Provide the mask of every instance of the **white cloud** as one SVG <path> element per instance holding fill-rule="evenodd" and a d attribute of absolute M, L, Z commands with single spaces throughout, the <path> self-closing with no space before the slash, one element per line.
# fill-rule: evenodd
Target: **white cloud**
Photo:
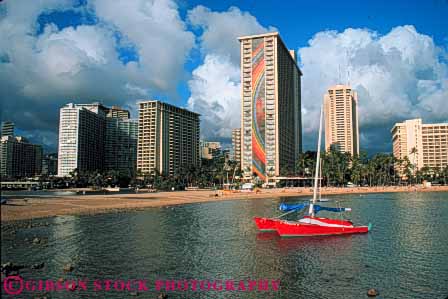
<path fill-rule="evenodd" d="M 143 98 L 155 94 L 164 94 L 171 98 L 176 94 L 177 84 L 186 78 L 184 66 L 195 43 L 195 37 L 180 16 L 175 0 L 121 0 L 115 1 L 93 0 L 85 7 L 76 7 L 77 0 L 51 0 L 31 1 L 15 0 L 2 2 L 0 6 L 0 104 L 1 119 L 7 117 L 17 122 L 17 126 L 29 131 L 38 128 L 49 137 L 56 130 L 59 107 L 70 100 L 88 101 L 99 100 L 109 104 L 128 106 L 137 98 Z M 448 120 L 448 82 L 447 51 L 435 45 L 431 37 L 418 33 L 413 26 L 398 26 L 384 36 L 367 29 L 347 29 L 343 32 L 329 31 L 319 32 L 309 41 L 309 45 L 298 50 L 302 72 L 302 108 L 305 142 L 315 135 L 319 106 L 326 88 L 340 81 L 346 82 L 346 72 L 350 71 L 350 83 L 359 92 L 361 129 L 363 134 L 363 143 L 372 140 L 371 128 L 384 128 L 383 139 L 389 140 L 388 130 L 394 121 L 421 116 L 425 122 Z M 194 71 L 188 85 L 191 92 L 187 107 L 202 114 L 202 133 L 207 139 L 230 137 L 230 129 L 240 125 L 239 48 L 238 36 L 274 31 L 275 28 L 261 25 L 254 16 L 235 7 L 217 13 L 203 6 L 198 6 L 187 12 L 187 21 L 198 33 L 199 48 L 205 60 Z M 97 23 L 61 28 L 49 23 L 39 32 L 38 16 L 66 10 L 79 11 L 92 14 Z M 122 62 L 117 51 L 121 46 L 135 49 L 137 61 Z M 341 80 L 337 77 L 341 68 Z"/>
<path fill-rule="evenodd" d="M 239 65 L 240 58 L 239 49 L 239 42 L 237 38 L 244 35 L 258 34 L 277 30 L 273 27 L 266 28 L 259 24 L 256 18 L 249 13 L 241 11 L 238 7 L 230 7 L 228 11 L 220 12 L 215 12 L 201 5 L 196 7 L 188 12 L 188 20 L 193 25 L 204 30 L 200 38 L 202 53 L 211 53 L 222 56 L 230 56 L 231 62 Z"/>
<path fill-rule="evenodd" d="M 118 30 L 122 35 L 125 41 L 135 45 L 139 56 L 139 66 L 144 74 L 151 82 L 153 86 L 162 91 L 167 92 L 172 92 L 175 88 L 178 81 L 184 74 L 183 66 L 194 44 L 194 34 L 186 29 L 185 23 L 181 20 L 176 3 L 171 0 L 150 0 L 152 1 L 138 0 L 133 1 L 125 0 L 112 1 L 106 0 L 95 0 L 93 4 L 97 17 Z"/>
<path fill-rule="evenodd" d="M 318 125 L 318 111 L 326 88 L 339 82 L 346 83 L 348 71 L 351 85 L 359 93 L 359 108 L 361 128 L 384 128 L 387 133 L 394 121 L 417 117 L 422 117 L 425 122 L 441 120 L 448 118 L 448 106 L 442 104 L 448 102 L 447 65 L 439 59 L 444 50 L 437 47 L 429 36 L 418 33 L 413 26 L 402 26 L 392 29 L 387 35 L 381 36 L 377 33 L 364 29 L 347 29 L 340 33 L 333 31 L 318 32 L 309 42 L 309 46 L 299 49 L 301 68 L 303 72 L 302 85 L 302 106 L 307 112 L 304 116 L 304 129 L 306 133 L 314 132 Z M 368 135 L 364 135 L 364 140 L 369 140 Z M 339 79 L 339 67 L 342 71 Z"/>
<path fill-rule="evenodd" d="M 239 42 L 237 38 L 244 35 L 258 34 L 277 30 L 272 27 L 266 28 L 259 24 L 255 17 L 246 12 L 241 11 L 235 7 L 231 7 L 228 11 L 220 12 L 214 12 L 203 6 L 198 6 L 188 12 L 188 20 L 194 26 L 203 30 L 199 39 L 201 51 L 205 57 L 204 63 L 193 71 L 193 77 L 189 82 L 191 96 L 188 101 L 189 108 L 201 114 L 201 135 L 207 139 L 219 138 L 230 138 L 232 128 L 240 127 L 240 65 Z"/>
<path fill-rule="evenodd" d="M 349 80 L 353 88 L 357 90 L 359 97 L 359 109 L 362 138 L 361 148 L 376 146 L 378 150 L 389 150 L 389 131 L 394 122 L 421 116 L 425 122 L 443 121 L 448 118 L 448 82 L 447 65 L 439 57 L 448 55 L 445 51 L 435 45 L 431 37 L 418 33 L 413 26 L 399 26 L 382 36 L 376 32 L 366 29 L 347 29 L 342 32 L 329 31 L 318 32 L 310 41 L 308 46 L 299 49 L 300 64 L 303 73 L 302 82 L 302 110 L 304 130 L 304 143 L 314 149 L 314 141 L 318 124 L 319 110 L 326 88 L 337 83 L 345 83 Z M 189 12 L 189 21 L 205 30 L 200 39 L 202 52 L 207 54 L 204 65 L 197 68 L 193 77 L 189 84 L 192 94 L 188 104 L 204 115 L 203 120 L 204 135 L 209 138 L 228 136 L 232 126 L 239 123 L 240 111 L 240 96 L 236 88 L 239 81 L 237 77 L 232 81 L 232 75 L 239 67 L 239 47 L 236 36 L 268 31 L 257 23 L 255 18 L 235 8 L 223 13 L 213 12 L 203 7 L 198 7 Z M 228 84 L 232 86 L 233 93 L 226 92 L 226 105 L 219 105 L 220 101 L 221 88 Z M 223 124 L 225 129 L 218 129 L 216 124 Z M 231 111 L 222 112 L 227 105 Z M 226 58 L 224 53 L 229 53 L 230 58 Z M 245 29 L 239 32 L 236 28 Z"/>
<path fill-rule="evenodd" d="M 72 100 L 87 102 L 97 100 L 109 104 L 119 104 L 126 106 L 136 98 L 148 97 L 152 93 L 175 95 L 177 86 L 185 76 L 184 65 L 194 44 L 194 34 L 186 29 L 186 25 L 180 17 L 176 3 L 171 0 L 135 1 L 113 1 L 93 0 L 85 7 L 76 7 L 77 1 L 62 1 L 58 0 L 28 1 L 15 0 L 3 2 L 0 8 L 0 35 L 2 39 L 0 46 L 0 101 L 2 116 L 14 120 L 19 128 L 30 131 L 36 128 L 45 131 L 57 131 L 58 107 Z M 60 28 L 49 22 L 40 33 L 38 21 L 39 15 L 70 11 L 90 13 L 97 22 L 70 27 Z M 138 61 L 121 62 L 118 51 L 119 47 L 134 47 Z"/>
<path fill-rule="evenodd" d="M 201 122 L 202 122 L 201 135 L 209 137 L 220 137 L 229 138 L 232 129 L 240 126 L 240 100 L 240 72 L 239 67 L 232 64 L 228 58 L 224 58 L 220 56 L 210 54 L 205 57 L 204 64 L 200 66 L 193 71 L 193 77 L 189 82 L 189 87 L 191 92 L 191 96 L 188 101 L 188 108 L 201 114 Z"/>

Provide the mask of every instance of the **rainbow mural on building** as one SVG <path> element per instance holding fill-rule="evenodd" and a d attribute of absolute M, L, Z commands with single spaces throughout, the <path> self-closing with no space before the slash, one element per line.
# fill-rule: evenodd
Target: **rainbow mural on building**
<path fill-rule="evenodd" d="M 264 47 L 264 39 L 262 38 L 252 40 L 252 99 L 253 103 L 252 132 L 252 170 L 260 179 L 265 180 L 266 176 L 266 164 L 265 141 L 265 70 Z"/>

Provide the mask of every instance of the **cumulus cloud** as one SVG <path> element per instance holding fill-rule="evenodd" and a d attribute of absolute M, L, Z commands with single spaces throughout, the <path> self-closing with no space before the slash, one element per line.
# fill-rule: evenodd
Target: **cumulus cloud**
<path fill-rule="evenodd" d="M 194 44 L 194 34 L 186 29 L 186 25 L 180 17 L 176 3 L 171 0 L 151 0 L 153 1 L 139 0 L 132 1 L 126 0 L 113 1 L 105 0 L 95 0 L 93 4 L 96 16 L 120 32 L 125 41 L 134 45 L 138 51 L 139 61 L 138 66 L 144 72 L 146 77 L 151 81 L 151 85 L 164 92 L 172 92 L 179 80 L 184 75 L 183 66 L 187 57 Z"/>
<path fill-rule="evenodd" d="M 221 56 L 229 56 L 232 63 L 239 65 L 240 58 L 239 49 L 239 42 L 237 38 L 240 36 L 263 33 L 272 31 L 276 31 L 276 28 L 270 26 L 266 28 L 259 23 L 256 18 L 249 13 L 241 11 L 238 7 L 230 7 L 227 11 L 221 12 L 215 12 L 203 6 L 198 6 L 188 12 L 188 21 L 194 26 L 203 30 L 202 34 L 199 39 L 201 49 L 203 53 L 212 53 Z"/>
<path fill-rule="evenodd" d="M 134 100 L 162 94 L 171 99 L 177 95 L 178 84 L 190 75 L 183 69 L 192 49 L 197 46 L 201 54 L 201 62 L 193 71 L 187 85 L 191 93 L 186 106 L 202 115 L 202 136 L 208 139 L 230 140 L 230 130 L 240 125 L 240 82 L 239 68 L 240 60 L 238 36 L 277 31 L 275 28 L 261 24 L 254 16 L 235 7 L 218 13 L 200 5 L 187 12 L 186 20 L 182 20 L 175 0 L 119 0 L 115 1 L 93 0 L 80 5 L 78 0 L 49 0 L 33 1 L 16 0 L 1 2 L 0 11 L 0 119 L 11 119 L 32 138 L 40 138 L 48 145 L 57 131 L 58 108 L 69 101 L 86 102 L 101 101 L 108 105 L 116 104 L 135 109 Z M 326 88 L 337 83 L 350 81 L 352 87 L 358 91 L 362 148 L 390 151 L 389 130 L 394 122 L 421 116 L 425 122 L 448 121 L 448 71 L 446 50 L 435 45 L 432 38 L 419 32 L 412 26 L 398 26 L 385 35 L 366 29 L 347 29 L 341 32 L 325 31 L 315 34 L 306 46 L 298 50 L 302 72 L 302 107 L 305 148 L 314 148 L 319 106 Z M 56 20 L 40 17 L 69 11 L 82 15 L 76 24 L 57 24 Z M 299 46 L 290 43 L 291 48 Z"/>
<path fill-rule="evenodd" d="M 170 0 L 92 1 L 80 8 L 78 1 L 45 0 L 31 2 L 18 0 L 3 2 L 0 8 L 0 35 L 2 39 L 0 46 L 0 98 L 2 119 L 11 119 L 31 136 L 37 136 L 31 130 L 39 128 L 46 137 L 57 131 L 58 108 L 69 101 L 85 102 L 100 101 L 106 104 L 120 104 L 126 106 L 138 98 L 146 97 L 154 93 L 174 95 L 179 81 L 185 77 L 184 65 L 195 42 L 193 33 L 189 31 L 180 17 L 176 3 Z M 92 14 L 93 22 L 68 26 L 59 26 L 50 21 L 45 24 L 41 23 L 39 16 L 72 11 Z M 133 49 L 135 58 L 126 60 L 120 58 L 120 48 Z"/>
<path fill-rule="evenodd" d="M 277 30 L 272 27 L 265 27 L 259 24 L 254 16 L 235 7 L 223 12 L 215 12 L 203 6 L 198 6 L 188 12 L 188 20 L 193 26 L 203 31 L 199 38 L 201 52 L 205 56 L 204 63 L 196 68 L 193 72 L 193 76 L 189 83 L 191 95 L 188 101 L 188 107 L 202 115 L 202 122 L 201 133 L 204 138 L 210 139 L 217 138 L 229 142 L 232 128 L 240 127 L 240 47 L 238 39 L 239 36 L 263 33 Z"/>
<path fill-rule="evenodd" d="M 205 58 L 204 63 L 193 71 L 193 78 L 189 82 L 189 88 L 192 94 L 187 105 L 192 110 L 202 113 L 201 119 L 202 123 L 201 133 L 203 136 L 225 138 L 231 136 L 231 128 L 235 128 L 240 126 L 239 110 L 240 80 L 240 71 L 239 67 L 231 63 L 229 58 L 224 58 L 220 56 L 212 54 L 208 54 Z"/>
<path fill-rule="evenodd" d="M 308 46 L 299 49 L 299 61 L 303 73 L 302 82 L 302 107 L 305 148 L 314 149 L 318 124 L 319 110 L 324 94 L 329 86 L 340 83 L 350 83 L 358 93 L 361 136 L 361 148 L 371 151 L 390 151 L 390 129 L 395 122 L 411 118 L 421 117 L 426 122 L 446 121 L 448 117 L 448 80 L 447 65 L 441 57 L 448 55 L 443 48 L 437 47 L 431 37 L 417 32 L 413 26 L 398 26 L 385 35 L 366 29 L 347 29 L 342 32 L 332 31 L 319 32 L 309 41 Z M 229 136 L 230 129 L 240 121 L 240 105 L 239 80 L 236 74 L 239 64 L 239 45 L 236 37 L 242 35 L 260 33 L 274 30 L 262 27 L 254 17 L 235 8 L 225 12 L 213 12 L 203 7 L 198 7 L 189 12 L 188 19 L 193 25 L 204 29 L 200 39 L 202 52 L 206 55 L 204 64 L 197 68 L 189 84 L 191 92 L 189 106 L 204 115 L 203 120 L 204 135 L 209 138 Z M 223 86 L 233 86 L 226 89 L 225 96 L 222 92 Z"/>
<path fill-rule="evenodd" d="M 366 29 L 347 29 L 343 32 L 327 31 L 317 33 L 309 42 L 309 46 L 299 49 L 301 68 L 304 74 L 302 81 L 302 106 L 307 112 L 304 116 L 304 133 L 312 137 L 318 126 L 318 111 L 327 87 L 339 83 L 350 83 L 358 93 L 359 101 L 359 111 L 362 148 L 376 146 L 378 150 L 390 150 L 389 131 L 394 122 L 421 116 L 425 122 L 446 120 L 448 116 L 448 107 L 446 103 L 448 96 L 448 79 L 447 66 L 440 57 L 447 54 L 435 45 L 431 37 L 418 33 L 413 26 L 399 26 L 391 30 L 388 34 L 381 36 L 377 33 Z M 381 135 L 380 140 L 373 135 Z"/>

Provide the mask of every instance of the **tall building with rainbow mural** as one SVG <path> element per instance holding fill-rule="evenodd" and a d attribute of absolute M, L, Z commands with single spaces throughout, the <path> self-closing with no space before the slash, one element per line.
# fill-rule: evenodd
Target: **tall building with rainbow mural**
<path fill-rule="evenodd" d="M 239 37 L 241 49 L 241 137 L 241 167 L 245 179 L 252 179 L 257 177 L 268 184 L 275 184 L 277 178 L 290 174 L 294 169 L 295 162 L 302 149 L 301 92 L 301 78 L 302 74 L 297 64 L 295 51 L 288 49 L 277 32 Z"/>

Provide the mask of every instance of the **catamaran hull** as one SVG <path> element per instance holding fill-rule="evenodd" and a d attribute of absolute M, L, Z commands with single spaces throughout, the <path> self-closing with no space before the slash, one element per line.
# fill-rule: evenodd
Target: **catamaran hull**
<path fill-rule="evenodd" d="M 282 221 L 276 223 L 276 230 L 279 235 L 284 238 L 291 237 L 321 236 L 338 235 L 351 234 L 362 233 L 366 233 L 370 230 L 368 226 L 349 227 L 341 226 L 343 227 L 335 226 L 327 226 L 312 224 L 301 223 L 297 222 Z"/>
<path fill-rule="evenodd" d="M 259 231 L 264 232 L 276 232 L 276 222 L 282 221 L 278 219 L 267 218 L 259 217 L 254 217 L 254 220 Z"/>

